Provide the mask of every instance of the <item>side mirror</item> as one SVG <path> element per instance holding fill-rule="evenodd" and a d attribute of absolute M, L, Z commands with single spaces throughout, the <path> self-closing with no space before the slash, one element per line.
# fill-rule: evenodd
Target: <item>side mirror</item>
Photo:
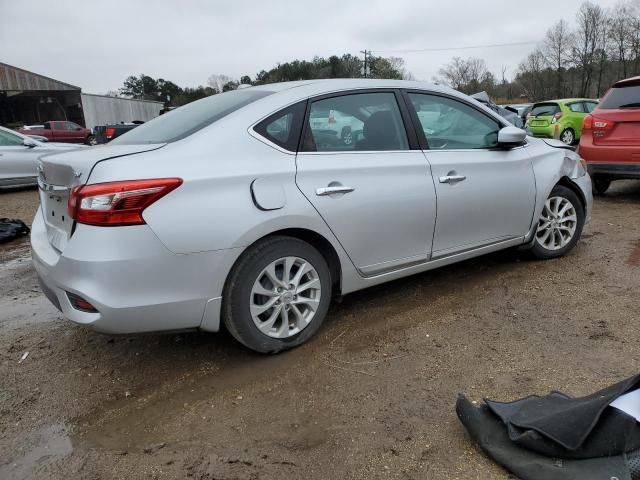
<path fill-rule="evenodd" d="M 524 130 L 513 126 L 508 126 L 501 129 L 498 133 L 498 142 L 499 146 L 506 147 L 514 147 L 523 145 L 525 141 L 527 134 Z"/>
<path fill-rule="evenodd" d="M 37 146 L 37 144 L 32 140 L 28 139 L 24 139 L 22 145 L 28 148 L 33 148 Z"/>
<path fill-rule="evenodd" d="M 75 130 L 78 131 L 82 130 L 82 127 L 76 127 Z"/>

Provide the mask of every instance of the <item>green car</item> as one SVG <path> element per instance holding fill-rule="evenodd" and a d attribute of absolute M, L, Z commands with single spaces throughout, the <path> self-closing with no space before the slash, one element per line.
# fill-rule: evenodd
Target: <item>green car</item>
<path fill-rule="evenodd" d="M 527 119 L 526 126 L 536 137 L 543 137 L 559 139 L 564 143 L 568 145 L 572 145 L 578 141 L 581 135 L 583 119 L 597 107 L 597 101 L 589 99 L 563 99 L 542 102 L 534 104 L 530 113 Z"/>

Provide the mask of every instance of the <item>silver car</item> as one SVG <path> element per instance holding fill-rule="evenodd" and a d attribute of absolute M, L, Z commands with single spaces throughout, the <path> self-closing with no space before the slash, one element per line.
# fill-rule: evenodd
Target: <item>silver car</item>
<path fill-rule="evenodd" d="M 38 141 L 37 139 L 24 135 L 0 126 L 0 187 L 18 187 L 36 185 L 37 181 L 37 163 L 39 156 L 69 150 L 74 150 L 83 147 L 78 145 Z"/>
<path fill-rule="evenodd" d="M 32 228 L 33 260 L 45 294 L 72 321 L 108 333 L 122 333 L 198 329 L 214 332 L 225 326 L 243 345 L 260 352 L 277 352 L 304 343 L 321 327 L 332 297 L 502 249 L 520 247 L 543 259 L 564 255 L 574 247 L 592 210 L 591 181 L 579 156 L 557 141 L 531 138 L 476 101 L 451 89 L 417 82 L 374 80 L 316 80 L 258 86 L 212 96 L 177 109 L 129 132 L 105 146 L 47 157 L 41 161 L 39 178 L 41 205 Z M 310 120 L 316 111 L 330 111 L 362 123 L 362 130 L 352 143 L 326 141 L 326 127 L 315 130 Z M 423 111 L 430 112 L 428 129 L 422 127 Z"/>

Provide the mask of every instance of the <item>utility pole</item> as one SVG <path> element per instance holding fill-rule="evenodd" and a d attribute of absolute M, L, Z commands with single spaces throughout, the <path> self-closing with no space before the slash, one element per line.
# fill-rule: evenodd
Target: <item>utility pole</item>
<path fill-rule="evenodd" d="M 368 58 L 371 53 L 371 51 L 369 51 L 365 49 L 365 50 L 359 52 L 364 54 L 364 63 L 363 70 L 362 74 L 364 78 L 367 78 L 369 71 L 369 65 Z"/>

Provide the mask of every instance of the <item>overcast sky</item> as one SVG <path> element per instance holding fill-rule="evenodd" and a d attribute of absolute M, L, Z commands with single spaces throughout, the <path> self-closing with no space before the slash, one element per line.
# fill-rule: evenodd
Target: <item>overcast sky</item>
<path fill-rule="evenodd" d="M 323 0 L 253 0 L 29 0 L 26 4 L 18 0 L 0 0 L 0 61 L 79 86 L 87 93 L 102 93 L 120 88 L 127 75 L 141 73 L 170 80 L 181 86 L 205 85 L 210 74 L 225 74 L 238 78 L 246 73 L 253 78 L 258 71 L 275 66 L 278 62 L 347 53 L 357 54 L 365 48 L 385 56 L 394 55 L 404 58 L 407 68 L 416 79 L 429 80 L 454 56 L 484 58 L 495 75 L 499 77 L 503 64 L 513 71 L 534 45 L 437 52 L 396 53 L 392 50 L 439 48 L 540 41 L 549 27 L 562 17 L 573 23 L 581 0 L 537 0 L 526 5 L 514 0 Z M 613 6 L 617 0 L 597 0 L 604 7 Z"/>

